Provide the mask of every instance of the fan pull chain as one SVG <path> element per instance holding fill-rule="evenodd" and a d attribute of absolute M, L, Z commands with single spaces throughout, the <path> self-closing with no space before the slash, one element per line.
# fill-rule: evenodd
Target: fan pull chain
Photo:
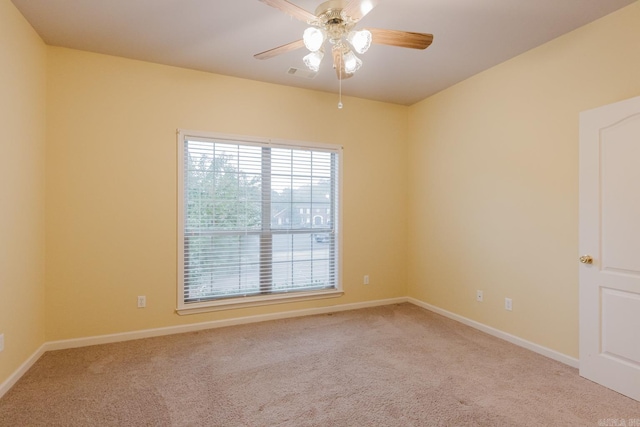
<path fill-rule="evenodd" d="M 340 64 L 339 75 L 339 96 L 338 109 L 342 109 L 343 108 L 342 97 L 341 87 L 342 85 L 342 60 Z"/>

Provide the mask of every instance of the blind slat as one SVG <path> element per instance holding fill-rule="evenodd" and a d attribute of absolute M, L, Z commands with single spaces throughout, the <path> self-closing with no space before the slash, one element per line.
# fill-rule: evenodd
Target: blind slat
<path fill-rule="evenodd" d="M 184 303 L 285 292 L 300 292 L 322 289 L 337 289 L 338 187 L 338 151 L 275 147 L 269 144 L 248 143 L 210 140 L 203 137 L 186 137 L 183 142 L 183 185 L 184 221 L 181 228 L 183 278 L 181 282 Z"/>

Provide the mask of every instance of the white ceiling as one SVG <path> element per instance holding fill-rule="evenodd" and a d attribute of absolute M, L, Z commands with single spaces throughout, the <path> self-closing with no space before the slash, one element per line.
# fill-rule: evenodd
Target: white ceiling
<path fill-rule="evenodd" d="M 331 92 L 338 92 L 338 82 L 329 57 L 325 58 L 317 77 L 310 79 L 286 74 L 290 66 L 305 70 L 302 60 L 305 49 L 293 51 L 268 60 L 256 60 L 254 54 L 300 39 L 307 25 L 257 0 L 11 0 L 47 44 L 95 52 L 285 85 Z M 473 75 L 629 4 L 636 0 L 380 0 L 379 5 L 361 21 L 357 28 L 373 27 L 435 34 L 433 45 L 424 51 L 374 44 L 367 53 L 360 55 L 364 65 L 353 78 L 343 81 L 342 94 L 406 105 L 410 105 Z M 312 13 L 322 0 L 290 0 Z"/>

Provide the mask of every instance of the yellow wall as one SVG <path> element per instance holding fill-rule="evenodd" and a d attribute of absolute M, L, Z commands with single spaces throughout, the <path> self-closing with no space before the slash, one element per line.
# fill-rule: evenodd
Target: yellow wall
<path fill-rule="evenodd" d="M 44 190 L 46 67 L 46 47 L 9 0 L 0 0 L 0 216 L 0 331 L 5 337 L 5 349 L 0 355 L 0 385 L 44 343 L 44 243 L 44 207 L 45 199 Z"/>
<path fill-rule="evenodd" d="M 337 95 L 291 88 L 60 48 L 50 48 L 47 153 L 47 261 L 46 340 L 67 339 L 281 311 L 406 296 L 406 201 L 407 107 L 350 98 L 344 99 L 344 110 L 337 110 Z M 343 298 L 185 316 L 174 315 L 176 303 L 176 128 L 338 144 L 344 146 L 343 204 L 344 208 Z M 147 295 L 147 309 L 136 309 L 136 295 Z M 362 275 L 370 274 L 371 285 L 362 285 Z"/>
<path fill-rule="evenodd" d="M 409 113 L 409 262 L 408 275 L 410 296 L 574 357 L 578 356 L 578 115 L 583 110 L 640 95 L 640 2 L 628 7 L 469 79 L 411 107 Z M 513 298 L 513 312 L 504 311 L 504 297 Z M 475 302 L 476 289 L 484 290 L 484 303 Z"/>

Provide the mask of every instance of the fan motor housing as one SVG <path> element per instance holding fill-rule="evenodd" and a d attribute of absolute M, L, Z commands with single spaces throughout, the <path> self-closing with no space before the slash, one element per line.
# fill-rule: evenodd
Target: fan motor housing
<path fill-rule="evenodd" d="M 344 16 L 342 12 L 347 3 L 345 0 L 330 0 L 319 5 L 315 13 L 318 19 L 317 21 L 317 25 L 326 31 L 330 40 L 334 44 L 339 43 L 342 37 L 348 33 L 355 24 L 349 17 Z"/>
<path fill-rule="evenodd" d="M 320 18 L 325 14 L 332 11 L 337 11 L 338 17 L 340 17 L 340 12 L 347 6 L 347 1 L 341 0 L 329 0 L 319 5 L 315 11 L 315 15 Z"/>

